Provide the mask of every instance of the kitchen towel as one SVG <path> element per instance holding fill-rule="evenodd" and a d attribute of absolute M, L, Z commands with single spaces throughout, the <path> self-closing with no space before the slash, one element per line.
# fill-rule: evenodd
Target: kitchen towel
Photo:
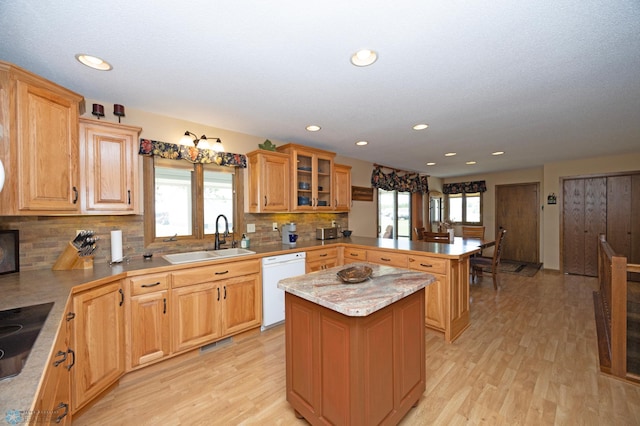
<path fill-rule="evenodd" d="M 111 262 L 120 262 L 123 260 L 122 237 L 122 230 L 112 230 L 111 233 Z"/>

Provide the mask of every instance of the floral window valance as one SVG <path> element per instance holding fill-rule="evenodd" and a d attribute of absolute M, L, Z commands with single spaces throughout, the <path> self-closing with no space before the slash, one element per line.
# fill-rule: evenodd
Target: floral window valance
<path fill-rule="evenodd" d="M 446 194 L 473 193 L 480 192 L 486 192 L 486 181 L 472 181 L 470 182 L 452 183 L 443 185 L 443 193 Z"/>
<path fill-rule="evenodd" d="M 211 150 L 185 146 L 166 142 L 157 141 L 146 139 L 140 139 L 139 155 L 145 155 L 158 156 L 162 158 L 179 160 L 182 159 L 194 163 L 213 163 L 224 166 L 247 168 L 246 156 L 242 154 L 238 154 L 223 152 L 218 152 Z"/>
<path fill-rule="evenodd" d="M 382 169 L 386 167 L 376 165 L 373 170 L 371 180 L 372 187 L 390 191 L 394 190 L 399 192 L 424 193 L 428 193 L 428 176 L 413 172 L 409 172 L 393 169 L 388 173 L 384 173 Z"/>

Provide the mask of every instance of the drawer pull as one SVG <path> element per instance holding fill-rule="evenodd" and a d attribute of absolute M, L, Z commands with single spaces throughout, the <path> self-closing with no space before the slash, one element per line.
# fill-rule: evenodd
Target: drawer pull
<path fill-rule="evenodd" d="M 60 403 L 56 408 L 54 412 L 56 412 L 61 409 L 64 409 L 64 412 L 56 417 L 55 422 L 55 423 L 59 423 L 68 415 L 69 411 L 69 404 L 68 404 L 61 402 Z"/>
<path fill-rule="evenodd" d="M 160 285 L 160 284 L 159 280 L 158 282 L 150 284 L 144 284 L 140 286 L 143 288 L 147 288 L 154 287 Z"/>
<path fill-rule="evenodd" d="M 67 353 L 68 352 L 58 351 L 55 356 L 58 357 L 63 357 L 60 359 L 56 360 L 53 364 L 54 367 L 56 367 L 66 361 L 67 357 Z"/>
<path fill-rule="evenodd" d="M 354 253 L 350 253 L 350 256 L 355 257 L 359 257 L 359 254 Z"/>
<path fill-rule="evenodd" d="M 227 269 L 226 271 L 216 272 L 215 271 L 215 275 L 223 275 L 228 273 L 229 272 Z"/>
<path fill-rule="evenodd" d="M 420 266 L 426 267 L 430 268 L 434 266 L 432 264 L 428 264 L 420 263 Z"/>
<path fill-rule="evenodd" d="M 385 261 L 391 261 L 391 259 L 389 258 L 380 258 L 380 260 Z"/>
<path fill-rule="evenodd" d="M 67 365 L 67 370 L 70 371 L 71 369 L 75 364 L 76 359 L 75 357 L 75 353 L 72 349 L 68 348 L 67 353 L 72 355 L 72 360 L 71 364 Z"/>
<path fill-rule="evenodd" d="M 328 256 L 328 253 L 323 253 L 325 254 L 320 254 L 319 257 L 324 257 Z"/>

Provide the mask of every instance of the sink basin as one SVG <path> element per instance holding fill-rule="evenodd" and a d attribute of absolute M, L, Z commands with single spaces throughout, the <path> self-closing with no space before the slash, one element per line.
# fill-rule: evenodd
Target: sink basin
<path fill-rule="evenodd" d="M 226 258 L 246 255 L 255 254 L 255 252 L 253 251 L 241 248 L 232 248 L 230 249 L 225 249 L 213 251 L 198 251 L 181 253 L 162 255 L 163 258 L 172 264 L 179 264 Z"/>

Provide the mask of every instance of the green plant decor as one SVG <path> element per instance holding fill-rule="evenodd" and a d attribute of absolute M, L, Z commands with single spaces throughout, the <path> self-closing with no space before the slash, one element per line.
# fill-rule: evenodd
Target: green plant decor
<path fill-rule="evenodd" d="M 266 139 L 264 143 L 258 145 L 260 149 L 271 151 L 275 151 L 276 149 L 276 145 L 273 144 L 270 140 Z"/>

